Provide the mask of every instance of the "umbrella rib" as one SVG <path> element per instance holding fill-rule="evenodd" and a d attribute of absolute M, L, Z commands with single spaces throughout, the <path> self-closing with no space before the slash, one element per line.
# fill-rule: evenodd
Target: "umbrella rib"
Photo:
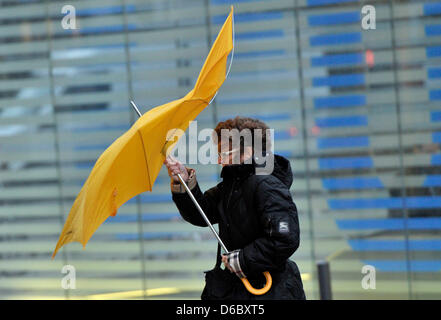
<path fill-rule="evenodd" d="M 150 173 L 148 164 L 147 159 L 146 152 L 143 139 L 141 134 L 138 130 L 137 133 L 138 133 L 142 143 L 143 152 L 145 160 L 147 172 L 149 184 L 150 184 L 150 190 L 152 190 L 152 183 L 150 177 Z"/>

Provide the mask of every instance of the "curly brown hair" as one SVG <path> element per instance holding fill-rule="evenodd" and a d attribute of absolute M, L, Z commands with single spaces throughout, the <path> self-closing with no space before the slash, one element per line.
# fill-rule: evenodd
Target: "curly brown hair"
<path fill-rule="evenodd" d="M 236 116 L 235 118 L 224 120 L 226 121 L 219 122 L 214 130 L 213 135 L 217 135 L 217 141 L 220 142 L 223 137 L 228 137 L 231 147 L 232 140 L 231 136 L 226 132 L 231 132 L 231 130 L 236 129 L 240 132 L 245 129 L 250 130 L 251 134 L 253 151 L 256 155 L 261 151 L 261 155 L 266 153 L 266 149 L 271 148 L 271 140 L 269 140 L 267 146 L 267 139 L 270 138 L 270 131 L 268 126 L 263 122 L 257 119 L 252 118 L 248 117 L 244 117 Z M 256 135 L 256 129 L 260 129 L 262 140 L 261 147 L 262 145 L 262 150 L 254 150 L 255 145 L 254 140 L 257 136 Z M 241 134 L 240 139 L 240 152 L 242 155 L 245 145 L 245 139 Z"/>

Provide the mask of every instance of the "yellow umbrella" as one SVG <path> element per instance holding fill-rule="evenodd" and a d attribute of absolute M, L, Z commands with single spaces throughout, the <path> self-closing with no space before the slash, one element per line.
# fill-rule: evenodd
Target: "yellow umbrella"
<path fill-rule="evenodd" d="M 54 258 L 58 250 L 64 245 L 74 241 L 82 243 L 83 249 L 93 234 L 104 221 L 110 216 L 115 216 L 119 207 L 135 196 L 146 191 L 151 191 L 165 158 L 165 154 L 178 140 L 167 141 L 167 132 L 172 129 L 179 129 L 176 135 L 179 139 L 179 133 L 185 131 L 190 123 L 211 101 L 225 80 L 227 61 L 228 56 L 233 48 L 233 26 L 232 22 L 233 6 L 230 13 L 220 31 L 207 57 L 194 87 L 185 97 L 154 108 L 147 112 L 133 124 L 129 130 L 111 144 L 100 156 L 74 202 L 66 221 L 52 256 Z"/>

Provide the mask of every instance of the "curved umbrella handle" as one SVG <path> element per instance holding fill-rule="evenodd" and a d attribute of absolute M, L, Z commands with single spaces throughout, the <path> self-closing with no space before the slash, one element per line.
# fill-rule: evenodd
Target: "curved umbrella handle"
<path fill-rule="evenodd" d="M 262 295 L 268 292 L 272 285 L 272 278 L 269 272 L 265 271 L 263 273 L 266 279 L 266 283 L 264 287 L 260 289 L 256 289 L 252 287 L 248 280 L 245 278 L 241 278 L 242 281 L 247 290 L 251 293 L 255 295 Z"/>

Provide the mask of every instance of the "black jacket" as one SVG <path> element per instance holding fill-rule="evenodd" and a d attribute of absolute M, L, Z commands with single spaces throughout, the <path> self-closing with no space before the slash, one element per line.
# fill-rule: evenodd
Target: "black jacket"
<path fill-rule="evenodd" d="M 225 277 L 237 286 L 235 298 L 244 299 L 305 299 L 300 273 L 295 263 L 288 258 L 299 248 L 300 234 L 297 209 L 289 191 L 293 178 L 290 162 L 282 156 L 274 155 L 274 171 L 268 175 L 256 175 L 256 163 L 249 164 L 229 165 L 223 167 L 221 172 L 222 182 L 203 193 L 197 183 L 191 191 L 206 214 L 212 224 L 219 223 L 219 234 L 229 251 L 240 249 L 239 259 L 242 270 L 252 285 L 256 288 L 262 288 L 265 282 L 262 272 L 269 271 L 273 279 L 272 289 L 262 296 L 253 296 L 246 290 L 238 277 L 224 269 Z M 196 226 L 207 226 L 205 222 L 190 198 L 186 193 L 173 193 L 172 197 L 183 219 Z M 207 284 L 203 294 L 216 289 Z"/>

